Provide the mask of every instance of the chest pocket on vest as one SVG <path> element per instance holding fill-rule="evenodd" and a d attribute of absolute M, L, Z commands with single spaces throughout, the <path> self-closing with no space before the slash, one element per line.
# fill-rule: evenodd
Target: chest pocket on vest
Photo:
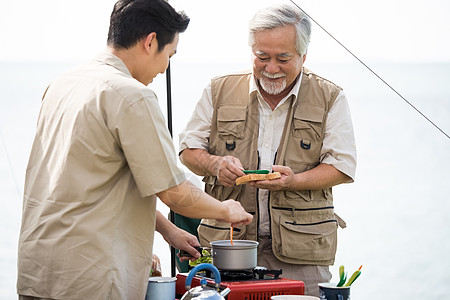
<path fill-rule="evenodd" d="M 217 125 L 219 135 L 223 137 L 227 137 L 232 136 L 241 140 L 244 136 L 245 122 L 246 121 L 247 107 L 245 106 L 222 106 L 218 108 Z"/>
<path fill-rule="evenodd" d="M 322 134 L 323 130 L 323 121 L 325 110 L 323 107 L 309 104 L 301 104 L 301 106 L 295 111 L 292 128 L 293 132 L 293 136 L 308 141 L 315 141 L 319 140 Z"/>

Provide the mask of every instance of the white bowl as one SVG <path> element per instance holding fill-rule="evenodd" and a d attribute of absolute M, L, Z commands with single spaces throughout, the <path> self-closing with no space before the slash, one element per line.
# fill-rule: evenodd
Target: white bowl
<path fill-rule="evenodd" d="M 271 296 L 271 300 L 319 300 L 319 298 L 318 297 L 303 295 L 278 295 L 276 296 Z"/>

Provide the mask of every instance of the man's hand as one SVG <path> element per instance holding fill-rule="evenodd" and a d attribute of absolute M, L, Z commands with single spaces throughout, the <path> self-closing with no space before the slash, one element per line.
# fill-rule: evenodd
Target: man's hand
<path fill-rule="evenodd" d="M 202 255 L 193 247 L 201 247 L 196 237 L 188 232 L 177 227 L 169 233 L 162 237 L 172 246 L 177 249 L 187 251 L 193 258 L 183 257 L 179 257 L 180 261 L 189 260 L 187 259 L 194 260 L 198 259 Z"/>
<path fill-rule="evenodd" d="M 214 219 L 238 225 L 239 224 L 249 224 L 253 218 L 252 215 L 246 212 L 239 202 L 234 200 L 220 201 L 214 198 L 202 191 L 195 185 L 188 181 L 184 181 L 184 182 L 176 186 L 170 188 L 157 194 L 161 201 L 170 207 L 176 213 L 192 218 L 198 218 Z"/>
<path fill-rule="evenodd" d="M 208 151 L 203 149 L 188 148 L 181 151 L 180 158 L 181 162 L 193 172 L 197 175 L 202 176 L 216 176 L 221 184 L 228 187 L 234 186 L 236 178 L 245 175 L 242 171 L 243 167 L 239 159 L 232 156 L 218 156 L 209 154 Z"/>
<path fill-rule="evenodd" d="M 234 200 L 228 200 L 221 202 L 221 206 L 222 205 L 227 207 L 227 212 L 223 219 L 220 219 L 219 221 L 231 223 L 231 227 L 238 227 L 241 225 L 247 225 L 252 221 L 253 217 L 253 216 L 246 212 L 243 208 L 240 203 Z"/>
<path fill-rule="evenodd" d="M 200 253 L 193 247 L 199 247 L 200 245 L 196 237 L 186 231 L 181 229 L 175 225 L 166 218 L 158 211 L 156 211 L 156 229 L 169 244 L 175 248 L 181 250 L 187 251 L 192 257 L 191 259 L 194 260 L 200 257 Z M 190 258 L 180 258 L 180 261 L 182 261 Z"/>
<path fill-rule="evenodd" d="M 277 165 L 273 165 L 272 170 L 281 174 L 281 178 L 277 179 L 267 180 L 261 180 L 249 182 L 248 185 L 258 188 L 262 189 L 266 189 L 272 191 L 288 190 L 292 189 L 292 184 L 294 181 L 294 174 L 291 168 L 285 166 Z"/>
<path fill-rule="evenodd" d="M 235 157 L 231 156 L 225 156 L 223 157 L 218 157 L 218 159 L 214 160 L 215 166 L 215 174 L 220 183 L 227 187 L 235 186 L 235 179 L 246 174 L 242 173 L 243 167 L 239 159 Z"/>
<path fill-rule="evenodd" d="M 249 183 L 251 186 L 272 191 L 287 190 L 318 190 L 328 188 L 346 182 L 352 182 L 351 178 L 331 165 L 322 163 L 307 171 L 295 174 L 293 173 L 292 169 L 286 166 L 276 165 L 272 165 L 272 170 L 280 172 L 281 178 L 272 180 L 258 181 Z"/>

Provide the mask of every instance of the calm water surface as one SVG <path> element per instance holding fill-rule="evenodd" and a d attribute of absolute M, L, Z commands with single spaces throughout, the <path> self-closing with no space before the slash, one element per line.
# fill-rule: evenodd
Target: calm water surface
<path fill-rule="evenodd" d="M 450 279 L 450 217 L 450 200 L 447 189 L 450 184 L 450 160 L 446 158 L 450 152 L 450 140 L 441 133 L 379 80 L 357 63 L 337 65 L 306 65 L 311 69 L 343 87 L 349 100 L 355 130 L 358 152 L 358 165 L 356 183 L 338 186 L 334 190 L 336 211 L 347 222 L 348 228 L 339 231 L 339 242 L 336 263 L 332 267 L 333 281 L 337 280 L 338 266 L 343 264 L 350 273 L 363 264 L 362 274 L 352 288 L 352 299 L 436 299 L 446 298 L 448 283 Z M 0 299 L 15 299 L 17 243 L 21 214 L 24 175 L 34 133 L 42 93 L 51 79 L 76 63 L 0 63 L 0 193 L 3 205 L 0 211 Z M 450 64 L 403 65 L 383 64 L 372 66 L 387 81 L 446 132 L 450 134 Z M 178 148 L 178 134 L 183 128 L 210 77 L 244 67 L 236 64 L 196 65 L 172 63 L 173 127 L 175 144 Z M 170 261 L 167 244 L 156 234 L 154 252 L 161 258 L 164 276 L 170 276 Z M 161 75 L 149 86 L 159 94 L 162 109 L 165 113 L 165 78 Z M 167 214 L 168 209 L 159 203 L 159 209 Z M 192 176 L 194 182 L 201 184 L 197 177 Z"/>

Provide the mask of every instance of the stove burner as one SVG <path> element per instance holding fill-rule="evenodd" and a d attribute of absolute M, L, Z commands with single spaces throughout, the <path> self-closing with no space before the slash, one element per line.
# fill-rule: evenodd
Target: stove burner
<path fill-rule="evenodd" d="M 252 279 L 254 278 L 254 274 L 252 270 L 231 271 L 226 271 L 222 270 L 223 271 L 219 271 L 221 276 L 221 280 L 225 281 L 238 280 L 247 280 Z"/>
<path fill-rule="evenodd" d="M 243 270 L 219 270 L 221 277 L 221 281 L 230 281 L 249 280 L 278 279 L 282 273 L 282 269 L 278 270 L 269 270 L 264 267 L 258 266 L 253 269 Z M 205 270 L 197 274 L 209 278 L 214 279 L 214 275 L 210 270 Z"/>
<path fill-rule="evenodd" d="M 255 279 L 264 279 L 265 277 L 265 275 L 272 275 L 274 279 L 278 279 L 280 277 L 278 276 L 282 274 L 282 269 L 278 270 L 268 270 L 267 268 L 258 266 L 253 269 L 253 274 Z"/>

